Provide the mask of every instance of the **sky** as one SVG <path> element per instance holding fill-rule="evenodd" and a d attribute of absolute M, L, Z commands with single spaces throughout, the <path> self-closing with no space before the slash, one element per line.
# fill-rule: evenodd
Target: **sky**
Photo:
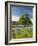
<path fill-rule="evenodd" d="M 11 6 L 11 9 L 12 21 L 18 21 L 21 15 L 24 14 L 29 14 L 30 19 L 32 19 L 32 7 L 22 6 Z"/>

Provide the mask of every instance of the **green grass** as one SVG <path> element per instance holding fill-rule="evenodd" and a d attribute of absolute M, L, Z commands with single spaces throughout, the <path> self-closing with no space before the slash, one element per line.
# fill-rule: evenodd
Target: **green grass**
<path fill-rule="evenodd" d="M 17 32 L 16 29 L 17 28 L 12 28 L 11 31 L 10 35 L 11 33 L 10 37 L 11 35 L 11 38 L 19 39 L 20 38 L 32 38 L 33 32 L 32 33 L 32 28 L 26 27 L 22 28 L 24 27 L 20 27 L 19 27 Z"/>

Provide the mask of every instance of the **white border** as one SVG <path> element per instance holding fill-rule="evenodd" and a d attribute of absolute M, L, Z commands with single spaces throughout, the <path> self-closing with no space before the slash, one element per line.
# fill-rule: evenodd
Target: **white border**
<path fill-rule="evenodd" d="M 34 4 L 8 3 L 8 43 L 16 43 L 16 42 L 31 42 L 31 41 L 36 41 L 36 5 L 33 5 Z M 15 5 L 33 6 L 33 37 L 32 38 L 23 38 L 23 39 L 12 39 L 10 40 L 10 4 L 12 4 L 12 5 L 15 4 Z M 10 40 L 10 41 L 9 40 Z"/>

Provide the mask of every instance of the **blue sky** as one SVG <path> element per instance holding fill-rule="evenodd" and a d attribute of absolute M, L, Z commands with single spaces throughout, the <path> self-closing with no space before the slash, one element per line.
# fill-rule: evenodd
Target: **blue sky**
<path fill-rule="evenodd" d="M 18 17 L 22 14 L 27 14 L 25 13 L 29 14 L 29 17 L 32 18 L 32 7 L 22 6 L 12 6 L 11 9 L 12 13 L 11 11 L 11 15 L 15 16 L 19 16 Z"/>

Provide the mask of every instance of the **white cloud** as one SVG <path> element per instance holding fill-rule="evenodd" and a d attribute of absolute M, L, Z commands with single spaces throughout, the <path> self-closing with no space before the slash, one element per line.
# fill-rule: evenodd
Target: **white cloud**
<path fill-rule="evenodd" d="M 14 16 L 12 16 L 12 21 L 18 21 L 20 17 Z"/>

